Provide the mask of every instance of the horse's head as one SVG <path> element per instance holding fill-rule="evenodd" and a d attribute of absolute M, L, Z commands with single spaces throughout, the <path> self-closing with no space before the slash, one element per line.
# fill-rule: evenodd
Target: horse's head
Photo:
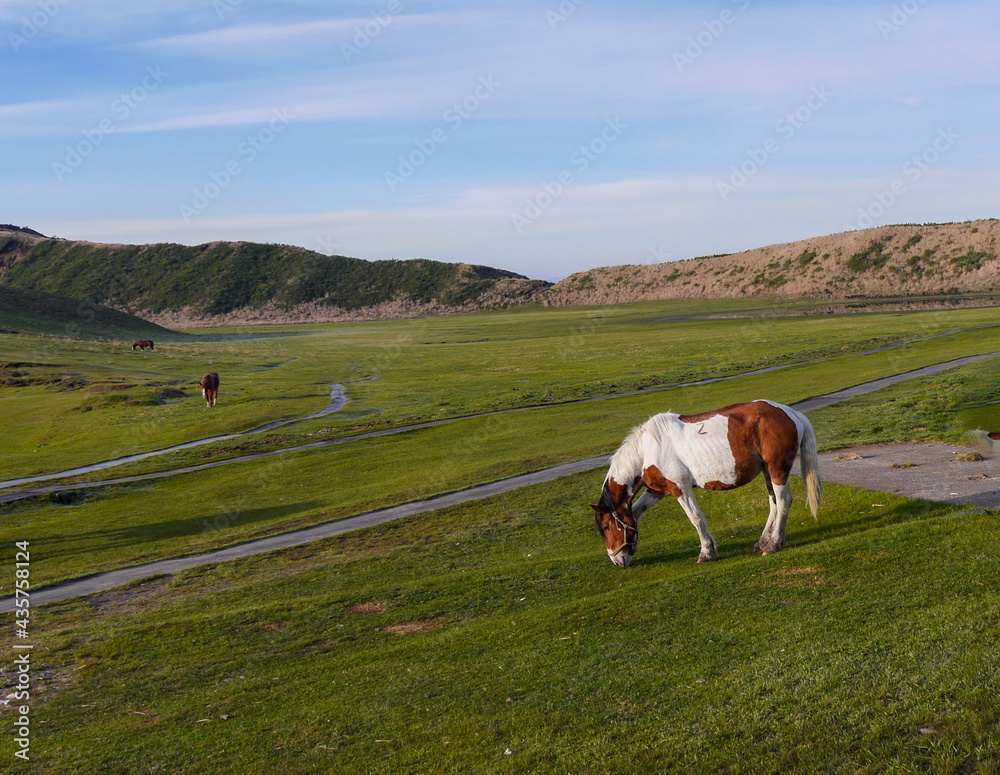
<path fill-rule="evenodd" d="M 628 567 L 636 550 L 638 538 L 638 525 L 631 508 L 632 501 L 624 487 L 617 487 L 613 479 L 605 483 L 599 503 L 590 504 L 595 513 L 597 528 L 605 543 L 608 555 L 612 562 L 621 567 Z"/>

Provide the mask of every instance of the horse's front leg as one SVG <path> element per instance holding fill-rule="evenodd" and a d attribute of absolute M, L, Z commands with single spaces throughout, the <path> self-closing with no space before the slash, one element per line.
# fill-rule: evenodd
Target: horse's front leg
<path fill-rule="evenodd" d="M 631 509 L 632 513 L 637 525 L 640 519 L 646 510 L 661 500 L 665 495 L 664 493 L 654 492 L 647 488 L 640 498 L 633 503 Z"/>
<path fill-rule="evenodd" d="M 701 549 L 698 562 L 702 563 L 714 560 L 716 556 L 717 546 L 714 538 L 708 530 L 704 515 L 696 502 L 693 490 L 689 487 L 685 487 L 677 499 L 686 514 L 698 533 L 701 545 Z"/>

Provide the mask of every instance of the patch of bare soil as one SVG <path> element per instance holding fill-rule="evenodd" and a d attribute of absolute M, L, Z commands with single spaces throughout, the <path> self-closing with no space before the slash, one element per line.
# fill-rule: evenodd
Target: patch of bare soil
<path fill-rule="evenodd" d="M 824 481 L 880 492 L 894 493 L 907 497 L 988 508 L 1000 508 L 1000 457 L 970 455 L 970 448 L 934 442 L 900 442 L 824 452 L 820 456 L 821 473 Z"/>
<path fill-rule="evenodd" d="M 406 622 L 386 626 L 384 629 L 387 633 L 394 635 L 404 635 L 431 631 L 442 626 L 440 622 L 433 620 L 422 621 Z"/>
<path fill-rule="evenodd" d="M 376 600 L 377 601 L 368 601 L 355 604 L 348 609 L 353 613 L 363 615 L 376 615 L 384 613 L 386 609 L 384 603 Z"/>

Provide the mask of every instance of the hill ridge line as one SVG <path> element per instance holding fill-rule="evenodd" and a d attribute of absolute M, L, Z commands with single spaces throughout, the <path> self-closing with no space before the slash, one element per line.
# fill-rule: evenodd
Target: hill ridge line
<path fill-rule="evenodd" d="M 899 305 L 948 304 L 935 297 L 1000 293 L 1000 219 L 985 219 L 958 223 L 889 225 L 780 243 L 733 253 L 659 263 L 604 266 L 572 274 L 555 284 L 475 263 L 448 263 L 423 259 L 369 261 L 343 256 L 327 256 L 301 247 L 247 242 L 213 242 L 192 246 L 174 244 L 122 245 L 48 238 L 24 227 L 0 227 L 0 286 L 41 291 L 102 304 L 169 328 L 371 320 L 507 308 L 527 304 L 556 307 L 707 298 L 807 299 L 832 302 L 899 299 Z"/>

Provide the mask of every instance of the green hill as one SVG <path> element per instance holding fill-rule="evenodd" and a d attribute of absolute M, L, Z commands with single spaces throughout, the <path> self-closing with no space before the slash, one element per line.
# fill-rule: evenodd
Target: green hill
<path fill-rule="evenodd" d="M 433 305 L 446 308 L 506 306 L 524 301 L 549 284 L 490 267 L 421 260 L 368 261 L 340 256 L 327 256 L 290 245 L 218 242 L 189 247 L 176 244 L 114 245 L 46 238 L 24 229 L 0 227 L 0 285 L 82 299 L 144 315 L 187 309 L 199 315 L 218 316 L 244 309 L 259 309 L 267 305 L 283 311 L 302 305 L 318 304 L 350 311 L 403 301 L 407 305 Z"/>
<path fill-rule="evenodd" d="M 38 291 L 22 289 L 0 285 L 0 333 L 30 333 L 75 338 L 87 338 L 132 340 L 140 338 L 149 338 L 154 340 L 177 339 L 183 335 L 120 311 L 87 302 Z"/>

